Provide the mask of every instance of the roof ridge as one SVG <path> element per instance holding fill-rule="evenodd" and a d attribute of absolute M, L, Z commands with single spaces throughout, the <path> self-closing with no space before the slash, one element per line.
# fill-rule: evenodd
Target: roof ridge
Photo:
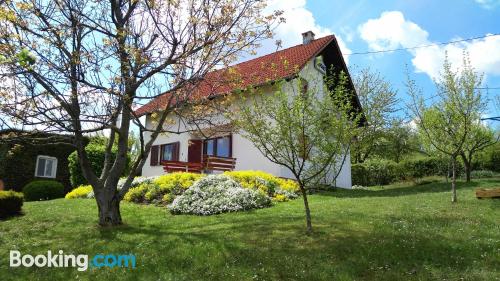
<path fill-rule="evenodd" d="M 261 59 L 269 56 L 273 56 L 278 55 L 278 53 L 284 52 L 294 48 L 303 47 L 318 41 L 318 40 L 322 40 L 328 38 L 328 37 L 335 38 L 335 35 L 331 34 L 310 41 L 308 44 L 304 45 L 303 43 L 299 44 L 279 50 L 260 56 L 232 65 L 230 65 L 226 67 L 221 68 L 217 70 L 216 71 L 225 69 L 238 66 L 239 65 L 250 62 L 257 59 Z"/>

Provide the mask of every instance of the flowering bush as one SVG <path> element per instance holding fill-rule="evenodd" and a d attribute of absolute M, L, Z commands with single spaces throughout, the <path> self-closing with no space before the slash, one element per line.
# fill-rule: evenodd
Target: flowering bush
<path fill-rule="evenodd" d="M 143 203 L 144 201 L 144 197 L 150 187 L 151 186 L 147 183 L 143 183 L 135 187 L 129 189 L 128 191 L 125 195 L 123 199 L 124 200 L 128 202 Z"/>
<path fill-rule="evenodd" d="M 85 198 L 95 198 L 94 193 L 92 187 L 89 185 L 83 185 L 74 189 L 65 196 L 66 199 Z M 137 177 L 132 181 L 130 190 L 144 183 L 149 184 L 153 183 L 154 180 L 159 177 L 153 176 L 155 177 Z M 124 184 L 125 184 L 126 178 L 121 178 L 118 183 L 117 187 L 118 191 L 122 189 Z M 137 196 L 137 190 L 136 193 L 128 197 L 128 199 L 133 198 L 131 197 Z M 141 200 L 137 199 L 139 201 L 143 201 L 141 198 Z"/>
<path fill-rule="evenodd" d="M 274 201 L 282 202 L 291 199 L 297 198 L 297 193 L 299 190 L 298 184 L 292 180 L 279 178 L 272 175 L 268 173 L 260 171 L 232 171 L 223 173 L 239 183 L 245 188 L 256 190 L 266 193 L 268 196 L 272 197 Z M 279 195 L 279 199 L 275 197 Z"/>
<path fill-rule="evenodd" d="M 135 177 L 131 184 L 131 188 L 136 187 L 143 183 L 150 183 L 154 182 L 157 178 L 160 178 L 157 176 L 154 176 L 150 177 Z M 117 188 L 119 190 L 121 190 L 123 187 L 126 181 L 126 178 L 121 178 L 118 183 Z"/>
<path fill-rule="evenodd" d="M 127 192 L 124 197 L 124 200 L 128 202 L 143 203 L 159 203 L 158 192 L 158 186 L 154 181 L 160 177 L 154 176 L 152 177 L 137 177 L 132 181 L 130 189 Z M 119 191 L 122 189 L 125 183 L 126 179 L 122 178 L 119 182 L 117 187 Z"/>
<path fill-rule="evenodd" d="M 187 189 L 192 186 L 194 182 L 200 179 L 206 175 L 184 172 L 179 172 L 175 173 L 172 173 L 160 176 L 153 181 L 159 188 L 162 194 L 170 193 L 175 195 L 179 195 L 183 193 Z"/>
<path fill-rule="evenodd" d="M 261 191 L 243 188 L 241 185 L 226 175 L 211 175 L 197 181 L 193 186 L 189 188 L 181 195 L 176 197 L 168 207 L 172 213 L 183 214 L 209 215 L 227 212 L 232 212 L 236 211 L 267 207 L 271 205 L 271 201 L 269 197 Z"/>
<path fill-rule="evenodd" d="M 136 177 L 133 181 L 129 190 L 124 197 L 125 201 L 137 203 L 147 203 L 167 205 L 173 202 L 177 196 L 181 195 L 192 186 L 196 182 L 207 177 L 207 175 L 183 172 L 178 172 L 155 177 Z M 278 178 L 268 173 L 257 171 L 236 171 L 225 173 L 225 178 L 233 180 L 240 187 L 255 191 L 261 195 L 266 196 L 276 202 L 288 201 L 297 197 L 298 187 L 297 183 L 292 180 Z M 77 187 L 65 197 L 69 199 L 78 198 L 94 198 L 94 194 L 90 185 Z M 123 188 L 126 178 L 121 178 L 118 183 L 118 191 Z"/>
<path fill-rule="evenodd" d="M 250 171 L 235 171 L 225 172 L 224 174 L 228 176 L 239 183 L 245 188 L 259 190 L 271 196 L 273 195 L 276 187 L 278 185 L 277 178 L 270 174 L 260 171 L 254 171 L 248 170 Z"/>
<path fill-rule="evenodd" d="M 94 195 L 93 194 L 92 186 L 90 185 L 83 185 L 74 189 L 70 192 L 66 194 L 65 199 L 87 198 L 93 198 L 88 196 L 90 194 Z"/>

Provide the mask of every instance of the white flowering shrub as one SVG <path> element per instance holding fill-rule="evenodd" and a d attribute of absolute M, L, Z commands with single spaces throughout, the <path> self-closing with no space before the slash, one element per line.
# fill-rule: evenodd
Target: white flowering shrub
<path fill-rule="evenodd" d="M 156 178 L 157 180 L 158 176 L 144 177 L 140 176 L 142 177 L 135 177 L 131 184 L 131 188 L 136 187 L 144 183 L 152 183 Z M 121 190 L 125 184 L 126 178 L 121 178 L 118 183 L 117 188 L 119 190 Z"/>
<path fill-rule="evenodd" d="M 244 188 L 239 184 L 226 175 L 211 175 L 197 181 L 181 195 L 176 197 L 172 203 L 168 207 L 172 213 L 181 214 L 211 215 L 226 212 L 230 212 L 267 207 L 271 205 L 271 199 L 265 194 L 259 191 Z"/>

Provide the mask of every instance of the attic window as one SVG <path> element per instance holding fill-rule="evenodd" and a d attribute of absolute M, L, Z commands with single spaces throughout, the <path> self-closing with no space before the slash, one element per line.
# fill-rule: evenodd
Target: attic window
<path fill-rule="evenodd" d="M 37 157 L 35 175 L 37 177 L 51 178 L 55 178 L 56 177 L 57 167 L 57 158 L 48 156 L 39 155 Z"/>
<path fill-rule="evenodd" d="M 314 65 L 317 70 L 323 74 L 326 74 L 326 71 L 327 69 L 322 56 L 316 56 L 314 60 Z"/>

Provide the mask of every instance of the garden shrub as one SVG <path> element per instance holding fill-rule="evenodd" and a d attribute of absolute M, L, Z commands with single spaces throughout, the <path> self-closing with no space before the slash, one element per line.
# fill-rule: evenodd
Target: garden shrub
<path fill-rule="evenodd" d="M 211 215 L 226 212 L 230 212 L 267 207 L 271 205 L 271 200 L 264 192 L 246 188 L 244 188 L 238 183 L 226 175 L 211 175 L 197 181 L 194 185 L 187 189 L 183 194 L 176 197 L 168 207 L 172 213 L 181 214 Z"/>
<path fill-rule="evenodd" d="M 491 178 L 496 176 L 495 172 L 488 170 L 476 170 L 471 172 L 471 177 L 475 179 L 486 178 Z"/>
<path fill-rule="evenodd" d="M 295 181 L 288 179 L 284 179 L 280 178 L 268 173 L 260 171 L 253 171 L 250 170 L 246 171 L 235 171 L 225 172 L 224 174 L 228 176 L 240 184 L 242 187 L 260 191 L 266 194 L 271 197 L 275 197 L 279 194 L 280 198 L 285 195 L 286 199 L 284 200 L 274 200 L 277 201 L 287 201 L 288 199 L 292 199 L 297 198 L 297 193 L 299 190 L 299 186 Z"/>
<path fill-rule="evenodd" d="M 170 193 L 175 195 L 179 195 L 192 186 L 194 182 L 200 179 L 205 176 L 202 174 L 191 173 L 185 172 L 175 172 L 177 173 L 172 173 L 160 176 L 154 180 L 154 183 L 159 186 L 162 194 Z"/>
<path fill-rule="evenodd" d="M 64 186 L 59 182 L 51 180 L 36 180 L 29 183 L 23 188 L 24 198 L 28 201 L 49 200 L 57 198 L 61 198 L 64 197 Z"/>
<path fill-rule="evenodd" d="M 406 172 L 405 178 L 409 180 L 416 180 L 420 179 L 424 177 L 435 176 L 451 176 L 451 166 L 449 158 L 437 157 L 427 157 L 423 158 L 411 159 L 401 162 Z M 456 165 L 456 172 L 457 177 L 463 174 L 464 168 L 462 162 L 457 160 Z"/>
<path fill-rule="evenodd" d="M 491 154 L 487 165 L 489 169 L 496 172 L 500 172 L 500 150 L 494 150 Z"/>
<path fill-rule="evenodd" d="M 90 185 L 83 185 L 74 189 L 70 192 L 66 194 L 65 199 L 73 199 L 82 198 L 87 199 L 85 198 L 90 198 L 89 193 L 90 195 L 93 191 L 92 186 Z"/>
<path fill-rule="evenodd" d="M 351 168 L 352 180 L 354 185 L 370 186 L 377 185 L 384 185 L 400 180 L 404 178 L 404 174 L 401 165 L 390 160 L 380 159 L 371 159 L 361 164 L 353 164 Z"/>
<path fill-rule="evenodd" d="M 198 180 L 203 179 L 207 175 L 186 172 L 168 173 L 158 177 L 136 177 L 132 183 L 131 188 L 124 197 L 125 201 L 138 203 L 169 204 L 178 196 L 183 194 L 186 190 L 193 186 Z M 270 197 L 280 197 L 274 201 L 286 201 L 298 197 L 297 193 L 299 189 L 297 183 L 292 180 L 279 178 L 267 173 L 258 171 L 239 171 L 237 172 L 226 172 L 225 174 L 246 188 L 258 191 Z M 118 185 L 118 189 L 121 189 L 126 179 L 121 179 Z"/>
<path fill-rule="evenodd" d="M 278 184 L 277 178 L 270 174 L 260 171 L 254 171 L 248 170 L 250 171 L 231 171 L 223 173 L 228 176 L 237 182 L 243 187 L 246 188 L 259 190 L 266 194 L 271 196 L 274 194 L 274 190 Z"/>
<path fill-rule="evenodd" d="M 424 177 L 435 176 L 446 176 L 449 171 L 449 159 L 436 157 L 426 157 L 424 158 L 410 159 L 397 163 L 389 160 L 381 159 L 371 159 L 363 163 L 352 164 L 351 168 L 352 180 L 353 185 L 369 186 L 380 185 L 384 185 L 403 180 L 411 180 L 418 181 Z M 457 176 L 460 176 L 463 172 L 463 164 L 459 161 L 457 161 Z"/>
<path fill-rule="evenodd" d="M 103 168 L 104 163 L 106 146 L 105 144 L 105 140 L 101 138 L 93 138 L 89 144 L 85 148 L 93 171 L 99 176 Z M 70 172 L 70 181 L 73 187 L 83 185 L 89 184 L 84 177 L 81 169 L 79 163 L 78 155 L 77 155 L 76 151 L 69 155 L 68 160 L 68 168 Z M 114 161 L 116 154 L 117 149 L 113 147 L 111 155 L 111 161 Z M 127 175 L 129 168 L 128 168 L 130 161 L 130 156 L 127 155 L 127 170 L 126 168 L 123 175 Z"/>
<path fill-rule="evenodd" d="M 352 184 L 355 185 L 361 185 L 359 186 L 367 185 L 368 181 L 367 169 L 366 168 L 364 164 L 361 163 L 351 164 L 351 170 Z"/>
<path fill-rule="evenodd" d="M 272 199 L 272 201 L 279 202 L 283 202 L 288 201 L 288 199 L 286 195 L 282 194 L 276 194 Z"/>
<path fill-rule="evenodd" d="M 162 200 L 164 196 L 163 196 L 159 187 L 159 186 L 152 184 L 153 185 L 148 185 L 148 187 L 146 192 L 144 195 L 145 202 L 157 203 L 161 201 L 161 198 Z"/>
<path fill-rule="evenodd" d="M 124 200 L 128 202 L 143 203 L 145 203 L 145 199 L 144 197 L 145 195 L 148 191 L 150 187 L 150 183 L 142 183 L 136 187 L 130 188 L 126 194 L 125 195 L 123 199 Z"/>
<path fill-rule="evenodd" d="M 162 198 L 162 202 L 166 204 L 168 204 L 172 203 L 175 198 L 175 195 L 167 193 L 168 194 L 165 194 Z"/>
<path fill-rule="evenodd" d="M 144 183 L 153 183 L 155 179 L 160 178 L 157 176 L 145 177 L 139 176 L 141 177 L 135 177 L 132 182 L 130 186 L 131 188 L 136 187 L 141 184 Z M 117 185 L 117 189 L 120 190 L 122 189 L 126 181 L 126 179 L 125 177 L 120 179 Z"/>
<path fill-rule="evenodd" d="M 22 211 L 21 210 L 23 203 L 23 194 L 21 193 L 10 190 L 8 191 L 0 191 L 0 218 L 5 218 L 14 215 L 18 214 Z"/>

